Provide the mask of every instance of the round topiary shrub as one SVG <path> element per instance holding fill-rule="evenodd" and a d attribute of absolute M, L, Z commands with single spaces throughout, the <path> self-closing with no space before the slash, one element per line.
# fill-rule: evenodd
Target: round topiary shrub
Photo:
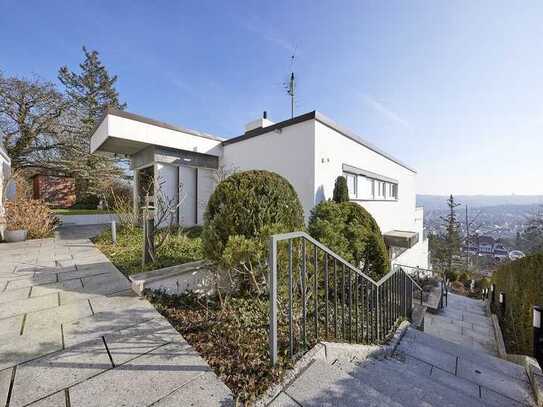
<path fill-rule="evenodd" d="M 287 180 L 275 173 L 261 170 L 253 170 L 234 174 L 218 185 L 209 200 L 205 216 L 205 221 L 202 235 L 204 251 L 206 257 L 219 263 L 223 268 L 236 275 L 241 288 L 261 292 L 261 286 L 265 285 L 266 275 L 265 266 L 267 250 L 267 239 L 271 234 L 302 230 L 304 226 L 303 210 L 295 190 Z"/>
<path fill-rule="evenodd" d="M 337 203 L 333 201 L 324 201 L 313 207 L 308 228 L 311 235 L 357 267 L 374 278 L 378 278 L 386 274 L 389 270 L 389 262 L 387 250 L 379 227 L 373 217 L 361 206 L 353 202 L 345 202 Z"/>

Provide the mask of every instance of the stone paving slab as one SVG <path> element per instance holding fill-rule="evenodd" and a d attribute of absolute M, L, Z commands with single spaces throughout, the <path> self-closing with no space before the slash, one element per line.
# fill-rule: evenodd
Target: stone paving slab
<path fill-rule="evenodd" d="M 146 354 L 75 386 L 70 389 L 70 400 L 73 407 L 93 405 L 106 406 L 147 406 L 163 398 L 204 373 L 210 371 L 209 367 L 190 346 L 174 343 L 159 348 Z"/>
<path fill-rule="evenodd" d="M 37 297 L 49 294 L 54 294 L 63 291 L 75 291 L 79 290 L 83 288 L 83 284 L 81 279 L 72 279 L 61 282 L 41 285 L 32 287 L 31 292 L 31 297 Z"/>
<path fill-rule="evenodd" d="M 24 335 L 39 334 L 39 330 L 43 330 L 60 329 L 60 324 L 65 324 L 91 316 L 93 314 L 89 302 L 85 300 L 54 308 L 34 312 L 26 315 L 24 330 Z"/>
<path fill-rule="evenodd" d="M 58 392 L 36 402 L 31 404 L 32 407 L 66 407 L 66 390 L 62 390 Z"/>
<path fill-rule="evenodd" d="M 159 319 L 153 319 L 129 328 L 124 329 L 107 335 L 104 338 L 110 353 L 112 359 L 115 365 L 120 365 L 169 343 L 176 342 L 187 344 L 184 340 L 167 321 Z"/>
<path fill-rule="evenodd" d="M 497 355 L 497 347 L 492 324 L 489 317 L 487 316 L 484 304 L 479 300 L 469 298 L 455 294 L 449 293 L 448 300 L 448 305 L 437 315 L 426 313 L 425 331 L 435 336 L 457 344 L 465 346 L 479 352 L 483 352 L 493 355 Z"/>
<path fill-rule="evenodd" d="M 93 342 L 70 348 L 54 354 L 28 362 L 17 367 L 11 398 L 10 407 L 23 406 L 33 401 L 37 400 L 96 375 L 101 372 L 112 368 L 103 340 L 99 339 Z"/>
<path fill-rule="evenodd" d="M 224 386 L 216 386 L 217 378 L 213 372 L 208 372 L 199 376 L 164 398 L 157 402 L 154 406 L 159 407 L 199 406 L 206 406 L 210 405 L 223 406 L 233 406 L 234 402 L 230 391 Z"/>
<path fill-rule="evenodd" d="M 7 291 L 0 293 L 0 304 L 28 298 L 30 293 L 30 287 L 26 287 L 20 289 Z"/>
<path fill-rule="evenodd" d="M 16 336 L 20 335 L 22 324 L 24 319 L 24 315 L 20 315 L 0 320 L 0 339 L 3 340 L 2 338 L 9 336 Z"/>
<path fill-rule="evenodd" d="M 86 237 L 87 231 L 94 229 L 79 227 L 59 232 L 63 237 L 0 245 L 0 407 L 5 405 L 9 393 L 11 407 L 30 403 L 34 406 L 89 406 L 147 405 L 159 401 L 164 405 L 186 405 L 182 400 L 189 400 L 197 405 L 218 405 L 231 401 L 231 392 L 211 371 L 207 364 L 154 308 L 147 300 L 135 296 L 130 290 L 130 283 Z M 8 387 L 14 370 L 15 378 L 11 394 Z"/>
<path fill-rule="evenodd" d="M 62 349 L 62 337 L 60 329 L 45 331 L 36 336 L 31 335 L 27 336 L 18 336 L 0 337 L 0 370 L 28 361 Z"/>
<path fill-rule="evenodd" d="M 7 405 L 7 401 L 8 393 L 11 381 L 12 373 L 12 369 L 6 369 L 0 371 L 0 406 L 5 406 Z"/>
<path fill-rule="evenodd" d="M 0 319 L 7 318 L 18 315 L 44 309 L 58 307 L 59 303 L 59 299 L 57 294 L 53 294 L 34 298 L 22 299 L 4 303 L 0 307 Z"/>
<path fill-rule="evenodd" d="M 299 407 L 300 405 L 293 399 L 285 393 L 281 392 L 269 405 L 269 407 Z"/>
<path fill-rule="evenodd" d="M 124 310 L 121 312 L 110 312 L 96 313 L 90 316 L 67 324 L 63 324 L 64 341 L 66 348 L 79 343 L 91 341 L 98 337 L 112 333 L 135 325 L 144 321 L 146 318 L 138 318 L 137 314 L 133 313 L 129 310 Z"/>

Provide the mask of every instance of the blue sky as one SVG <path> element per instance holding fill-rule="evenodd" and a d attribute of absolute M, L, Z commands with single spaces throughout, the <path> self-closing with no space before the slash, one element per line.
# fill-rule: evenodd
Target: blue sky
<path fill-rule="evenodd" d="M 36 75 L 55 81 L 58 68 L 65 63 L 74 69 L 82 59 L 81 45 L 98 50 L 109 71 L 119 76 L 118 89 L 129 111 L 229 138 L 241 134 L 244 124 L 267 110 L 271 121 L 289 118 L 289 100 L 282 86 L 290 69 L 290 55 L 296 50 L 295 71 L 299 79 L 296 113 L 318 110 L 418 169 L 418 193 L 454 194 L 543 194 L 543 1 L 474 1 L 275 1 L 271 2 L 199 1 L 194 2 L 138 1 L 0 1 L 0 68 L 6 75 Z"/>

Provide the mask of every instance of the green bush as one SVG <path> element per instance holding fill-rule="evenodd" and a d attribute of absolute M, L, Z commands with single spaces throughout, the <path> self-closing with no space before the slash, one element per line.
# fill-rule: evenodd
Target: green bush
<path fill-rule="evenodd" d="M 336 179 L 333 192 L 333 201 L 337 203 L 346 202 L 350 201 L 349 200 L 349 194 L 348 190 L 347 181 L 345 177 L 343 176 L 338 176 Z"/>
<path fill-rule="evenodd" d="M 265 267 L 267 239 L 271 234 L 302 230 L 304 226 L 303 210 L 295 190 L 287 180 L 277 174 L 268 171 L 254 170 L 233 174 L 218 185 L 209 200 L 202 235 L 204 252 L 208 258 L 216 262 L 225 269 L 236 274 L 235 279 L 243 290 L 251 288 L 261 291 L 258 287 L 261 282 L 265 282 Z"/>
<path fill-rule="evenodd" d="M 337 203 L 333 201 L 323 201 L 313 208 L 309 223 L 309 232 L 313 237 L 356 266 L 360 267 L 366 273 L 376 278 L 383 276 L 389 271 L 389 263 L 387 250 L 379 227 L 373 217 L 361 206 L 352 202 Z"/>
<path fill-rule="evenodd" d="M 496 285 L 496 300 L 500 291 L 506 293 L 506 312 L 504 316 L 499 315 L 502 329 L 507 348 L 509 353 L 532 354 L 533 345 L 532 330 L 532 305 L 543 304 L 543 253 L 538 253 L 500 266 L 491 279 Z"/>

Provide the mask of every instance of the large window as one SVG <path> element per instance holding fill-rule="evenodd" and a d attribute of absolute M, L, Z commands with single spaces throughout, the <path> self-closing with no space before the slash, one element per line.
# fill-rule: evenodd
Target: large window
<path fill-rule="evenodd" d="M 363 175 L 344 172 L 343 174 L 347 181 L 350 199 L 371 200 L 398 200 L 398 184 L 396 183 L 376 179 Z"/>
<path fill-rule="evenodd" d="M 345 174 L 346 179 L 347 181 L 347 185 L 350 199 L 356 199 L 357 195 L 357 188 L 356 175 L 352 174 Z"/>

